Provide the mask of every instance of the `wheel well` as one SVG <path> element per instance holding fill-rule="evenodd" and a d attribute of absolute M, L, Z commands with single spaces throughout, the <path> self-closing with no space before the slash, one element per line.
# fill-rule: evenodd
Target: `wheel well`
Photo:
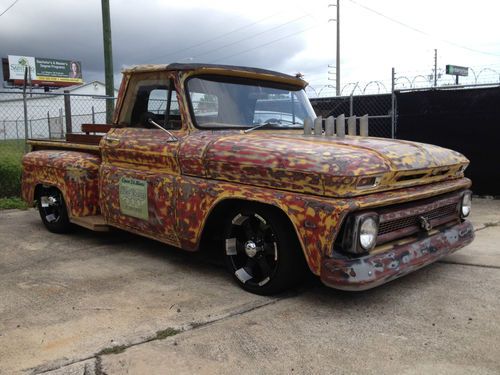
<path fill-rule="evenodd" d="M 288 228 L 295 236 L 298 242 L 297 232 L 289 218 L 282 209 L 274 205 L 240 199 L 227 199 L 218 203 L 212 210 L 209 215 L 203 228 L 200 243 L 200 250 L 208 249 L 224 240 L 223 235 L 224 228 L 221 224 L 227 216 L 228 212 L 236 207 L 247 207 L 251 206 L 256 207 L 265 207 L 272 210 L 281 217 L 283 224 L 288 226 Z"/>
<path fill-rule="evenodd" d="M 34 201 L 38 200 L 39 196 L 41 192 L 42 187 L 43 189 L 43 184 L 40 184 L 36 185 L 36 186 L 34 190 L 34 195 L 33 199 Z"/>
<path fill-rule="evenodd" d="M 63 197 L 64 201 L 65 199 L 66 204 L 69 204 L 66 202 L 68 202 L 63 192 L 58 186 L 54 185 L 46 185 L 42 183 L 40 183 L 36 185 L 34 191 L 34 201 L 38 200 L 39 197 L 44 187 L 48 187 L 53 188 L 59 191 Z"/>

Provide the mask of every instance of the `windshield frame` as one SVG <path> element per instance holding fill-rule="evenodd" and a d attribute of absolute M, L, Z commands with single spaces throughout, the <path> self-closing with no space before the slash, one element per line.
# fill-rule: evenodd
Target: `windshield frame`
<path fill-rule="evenodd" d="M 297 85 L 258 78 L 251 78 L 219 74 L 195 74 L 185 79 L 184 86 L 184 91 L 187 101 L 187 105 L 193 126 L 197 129 L 202 130 L 245 130 L 250 129 L 256 126 L 256 124 L 244 125 L 212 126 L 198 125 L 189 89 L 189 81 L 196 78 L 201 79 L 206 79 L 218 82 L 224 83 L 241 84 L 251 86 L 260 86 L 286 90 L 292 92 L 297 92 L 302 91 L 309 104 L 314 119 L 316 116 L 305 92 L 304 86 Z M 299 126 L 292 127 L 288 126 L 273 126 L 271 124 L 262 128 L 264 130 L 303 130 L 303 124 L 298 123 Z"/>

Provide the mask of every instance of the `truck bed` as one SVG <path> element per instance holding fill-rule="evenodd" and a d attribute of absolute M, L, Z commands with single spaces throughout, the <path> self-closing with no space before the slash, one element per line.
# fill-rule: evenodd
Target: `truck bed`
<path fill-rule="evenodd" d="M 92 153 L 99 153 L 99 143 L 103 135 L 109 131 L 112 127 L 112 125 L 104 124 L 82 124 L 81 129 L 82 133 L 67 133 L 65 139 L 66 140 L 40 139 L 29 139 L 27 143 L 31 145 L 32 151 L 48 149 L 63 150 L 73 150 L 84 151 Z"/>

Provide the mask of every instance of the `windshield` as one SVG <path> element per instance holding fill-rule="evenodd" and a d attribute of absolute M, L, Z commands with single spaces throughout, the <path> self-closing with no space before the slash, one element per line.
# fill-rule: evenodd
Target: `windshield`
<path fill-rule="evenodd" d="M 226 77 L 214 77 L 196 77 L 189 79 L 187 85 L 195 122 L 198 127 L 215 129 L 220 128 L 250 128 L 258 125 L 267 124 L 266 128 L 279 128 L 296 129 L 303 128 L 304 119 L 308 117 L 315 118 L 314 112 L 303 90 L 295 86 L 285 85 L 277 83 Z"/>

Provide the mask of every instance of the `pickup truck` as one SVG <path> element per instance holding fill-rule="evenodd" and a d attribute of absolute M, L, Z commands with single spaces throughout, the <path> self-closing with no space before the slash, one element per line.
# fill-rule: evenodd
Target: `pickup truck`
<path fill-rule="evenodd" d="M 459 153 L 436 146 L 406 141 L 345 134 L 344 122 L 338 121 L 334 132 L 318 121 L 305 93 L 306 82 L 300 77 L 254 68 L 198 64 L 139 65 L 124 71 L 112 124 L 83 126 L 84 134 L 68 134 L 64 141 L 30 140 L 32 150 L 23 157 L 22 196 L 29 203 L 37 206 L 43 223 L 50 232 L 64 233 L 77 224 L 96 231 L 114 227 L 148 237 L 188 251 L 197 251 L 206 246 L 217 247 L 235 281 L 245 290 L 260 294 L 278 293 L 297 284 L 308 269 L 330 287 L 354 291 L 372 288 L 421 268 L 470 243 L 474 237 L 473 227 L 467 219 L 471 209 L 471 181 L 463 176 L 469 161 Z"/>

